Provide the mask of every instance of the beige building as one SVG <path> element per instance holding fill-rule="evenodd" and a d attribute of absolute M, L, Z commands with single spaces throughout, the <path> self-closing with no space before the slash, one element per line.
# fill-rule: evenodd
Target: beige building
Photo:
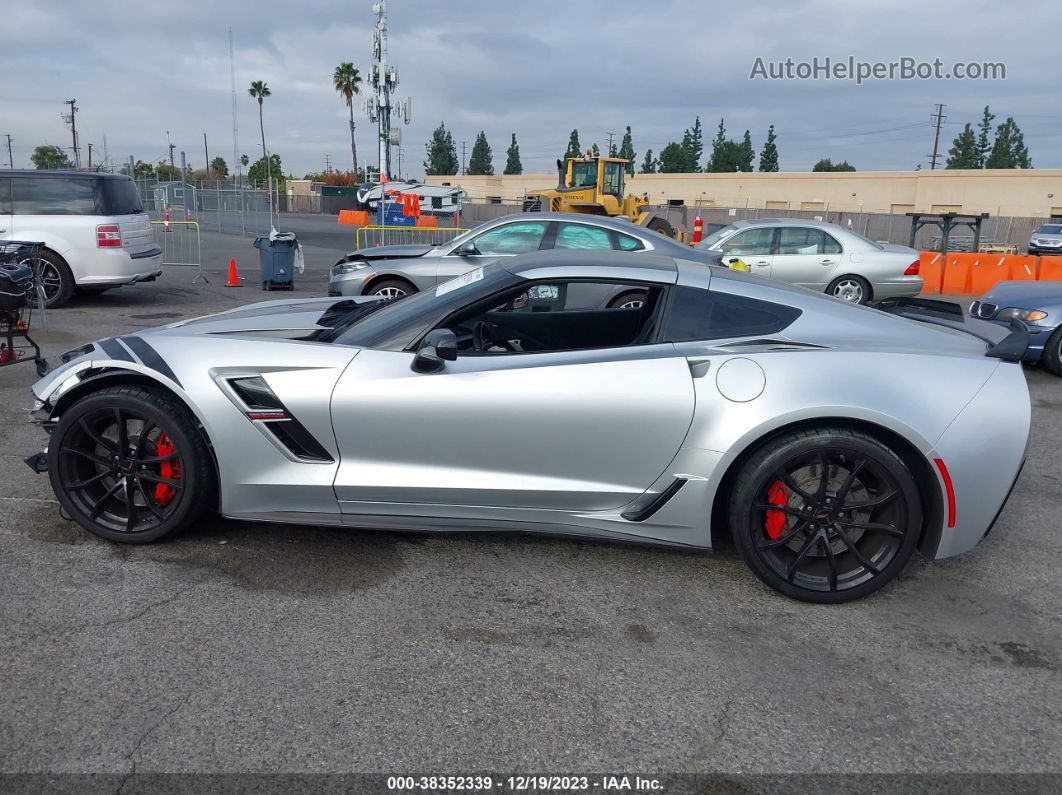
<path fill-rule="evenodd" d="M 627 192 L 648 193 L 652 204 L 665 204 L 669 200 L 681 200 L 688 206 L 888 213 L 902 214 L 913 211 L 938 212 L 988 213 L 994 216 L 1043 216 L 1062 215 L 1062 169 L 1033 169 L 1029 170 L 949 170 L 889 172 L 813 172 L 678 174 L 636 175 L 627 179 Z M 472 200 L 519 201 L 526 192 L 556 187 L 556 173 L 509 176 L 428 176 L 428 184 L 449 183 L 463 187 Z"/>

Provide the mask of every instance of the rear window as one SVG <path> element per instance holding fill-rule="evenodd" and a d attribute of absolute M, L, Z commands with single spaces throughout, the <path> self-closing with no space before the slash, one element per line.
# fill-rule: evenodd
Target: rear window
<path fill-rule="evenodd" d="M 103 215 L 124 215 L 139 214 L 144 212 L 140 195 L 135 183 L 130 179 L 118 179 L 108 178 L 99 180 Z"/>
<path fill-rule="evenodd" d="M 97 180 L 89 178 L 63 177 L 12 177 L 11 184 L 13 212 L 17 215 L 97 215 L 94 184 Z"/>
<path fill-rule="evenodd" d="M 683 286 L 678 286 L 676 290 L 669 318 L 666 337 L 668 341 L 676 342 L 774 334 L 789 326 L 802 312 L 798 309 L 784 305 L 721 292 Z"/>
<path fill-rule="evenodd" d="M 17 215 L 71 215 L 106 216 L 139 214 L 145 212 L 135 183 L 127 178 L 44 176 L 40 177 L 17 176 L 10 179 L 12 212 Z"/>

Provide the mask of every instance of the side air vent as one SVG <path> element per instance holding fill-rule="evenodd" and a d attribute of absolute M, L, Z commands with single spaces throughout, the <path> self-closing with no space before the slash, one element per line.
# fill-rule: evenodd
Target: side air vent
<path fill-rule="evenodd" d="M 298 459 L 310 462 L 332 463 L 334 459 L 309 431 L 297 420 L 290 413 L 260 376 L 229 379 L 228 384 L 241 403 L 244 413 L 285 449 Z"/>
<path fill-rule="evenodd" d="M 640 508 L 624 512 L 620 515 L 626 520 L 632 522 L 642 522 L 648 519 L 673 498 L 687 481 L 686 478 L 680 477 L 674 479 L 665 490 L 656 495 L 649 503 Z"/>

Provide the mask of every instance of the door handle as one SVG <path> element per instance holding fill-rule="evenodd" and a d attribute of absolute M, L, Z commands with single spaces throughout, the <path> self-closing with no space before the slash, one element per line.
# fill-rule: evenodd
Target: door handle
<path fill-rule="evenodd" d="M 766 266 L 770 264 L 768 261 L 759 261 L 755 263 L 758 266 Z"/>
<path fill-rule="evenodd" d="M 821 264 L 826 265 L 835 264 L 836 261 L 832 259 L 823 259 L 822 261 L 821 259 Z"/>
<path fill-rule="evenodd" d="M 691 374 L 693 378 L 701 378 L 710 370 L 711 358 L 688 358 L 687 361 Z"/>

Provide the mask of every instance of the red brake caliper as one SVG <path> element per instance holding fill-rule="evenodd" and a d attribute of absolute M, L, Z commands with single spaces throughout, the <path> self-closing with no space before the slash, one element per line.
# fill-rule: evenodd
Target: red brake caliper
<path fill-rule="evenodd" d="M 163 507 L 169 504 L 176 495 L 176 491 L 172 486 L 162 483 L 157 483 L 154 490 L 154 497 L 158 506 Z M 170 480 L 179 480 L 181 476 L 180 467 L 180 462 L 178 458 L 173 458 L 160 463 L 159 475 Z M 165 433 L 161 433 L 155 443 L 156 455 L 160 457 L 168 456 L 176 452 L 176 448 Z"/>
<path fill-rule="evenodd" d="M 772 540 L 777 539 L 781 536 L 787 520 L 786 514 L 778 510 L 767 510 L 766 515 L 765 529 L 768 536 Z M 783 507 L 787 505 L 789 496 L 788 490 L 781 481 L 777 480 L 769 488 L 767 496 L 768 503 L 776 506 Z"/>

